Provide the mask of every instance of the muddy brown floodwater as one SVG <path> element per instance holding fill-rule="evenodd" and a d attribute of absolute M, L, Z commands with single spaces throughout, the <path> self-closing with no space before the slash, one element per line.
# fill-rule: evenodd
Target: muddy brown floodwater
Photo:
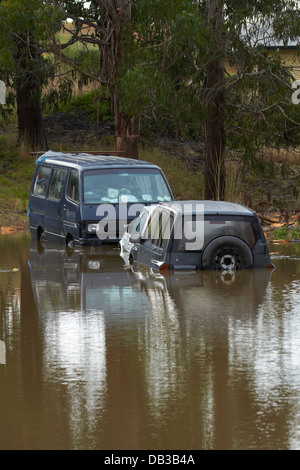
<path fill-rule="evenodd" d="M 171 273 L 167 276 L 154 276 L 145 271 L 125 268 L 116 248 L 68 252 L 61 245 L 47 245 L 43 250 L 26 235 L 0 235 L 0 449 L 103 449 L 107 450 L 214 449 L 300 449 L 300 244 L 270 246 L 276 271 L 240 272 L 224 275 L 217 273 Z"/>

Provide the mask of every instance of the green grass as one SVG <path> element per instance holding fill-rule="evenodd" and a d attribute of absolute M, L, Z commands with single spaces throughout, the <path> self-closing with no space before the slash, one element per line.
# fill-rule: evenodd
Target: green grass
<path fill-rule="evenodd" d="M 11 158 L 1 158 L 0 167 L 0 198 L 8 204 L 11 204 L 20 210 L 26 210 L 28 207 L 29 194 L 30 186 L 34 170 L 35 164 L 33 161 L 19 161 L 18 159 L 9 157 Z"/>
<path fill-rule="evenodd" d="M 140 149 L 139 155 L 140 159 L 154 163 L 161 167 L 168 181 L 176 200 L 195 200 L 203 199 L 204 189 L 204 178 L 202 173 L 188 170 L 179 157 L 170 156 L 156 148 L 149 149 L 151 150 Z"/>
<path fill-rule="evenodd" d="M 24 155 L 18 150 L 16 142 L 17 138 L 15 134 L 0 135 L 0 225 L 26 225 L 26 215 L 28 208 L 29 194 L 31 182 L 35 166 L 35 162 L 34 158 L 30 157 L 28 153 Z"/>

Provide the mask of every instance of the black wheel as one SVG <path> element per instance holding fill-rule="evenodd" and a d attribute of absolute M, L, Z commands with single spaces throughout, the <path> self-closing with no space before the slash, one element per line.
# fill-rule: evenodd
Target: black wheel
<path fill-rule="evenodd" d="M 253 255 L 248 245 L 242 240 L 236 237 L 228 236 L 223 236 L 215 239 L 210 242 L 205 249 L 202 256 L 202 268 L 212 270 L 222 271 L 226 270 L 231 271 L 236 270 L 249 269 L 253 268 Z"/>
<path fill-rule="evenodd" d="M 68 256 L 72 256 L 72 255 L 74 251 L 74 241 L 71 235 L 69 234 L 66 238 L 66 251 Z"/>
<path fill-rule="evenodd" d="M 74 245 L 74 240 L 71 234 L 69 232 L 66 237 L 66 245 L 70 247 L 71 249 Z"/>
<path fill-rule="evenodd" d="M 37 240 L 39 244 L 43 247 L 45 246 L 46 242 L 47 241 L 46 236 L 43 229 L 41 228 L 43 227 L 39 227 L 37 231 Z"/>

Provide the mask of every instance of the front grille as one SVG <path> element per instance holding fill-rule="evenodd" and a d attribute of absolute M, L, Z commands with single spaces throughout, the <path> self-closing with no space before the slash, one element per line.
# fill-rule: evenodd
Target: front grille
<path fill-rule="evenodd" d="M 101 237 L 96 234 L 92 235 L 94 236 L 102 239 L 103 240 L 111 240 L 109 239 L 114 240 L 122 238 L 123 235 L 126 230 L 127 222 L 127 220 L 121 220 L 116 222 L 115 226 L 111 226 L 107 221 L 106 226 L 102 227 L 104 231 L 103 236 L 101 236 Z M 91 234 L 89 234 L 86 230 L 86 236 L 91 236 Z M 88 222 L 91 223 L 97 223 L 95 222 Z"/>

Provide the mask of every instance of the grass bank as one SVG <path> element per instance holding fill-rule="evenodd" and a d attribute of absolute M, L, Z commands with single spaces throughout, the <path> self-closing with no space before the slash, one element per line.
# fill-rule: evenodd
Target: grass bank
<path fill-rule="evenodd" d="M 3 227 L 15 227 L 26 228 L 28 224 L 27 214 L 28 208 L 29 191 L 35 164 L 30 155 L 22 150 L 17 148 L 17 136 L 13 133 L 9 133 L 0 136 L 0 226 L 3 232 Z"/>

